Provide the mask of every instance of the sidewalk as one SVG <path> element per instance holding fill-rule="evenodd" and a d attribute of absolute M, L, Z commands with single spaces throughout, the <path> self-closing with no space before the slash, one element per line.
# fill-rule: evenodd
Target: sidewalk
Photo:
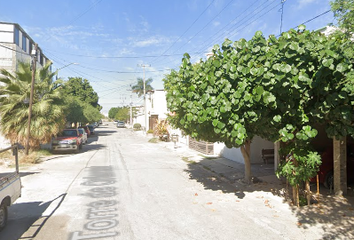
<path fill-rule="evenodd" d="M 220 156 L 208 156 L 189 148 L 186 144 L 181 143 L 177 143 L 176 145 L 172 142 L 159 142 L 158 144 L 162 145 L 166 148 L 170 149 L 174 152 L 178 154 L 181 158 L 190 163 L 195 163 L 201 166 L 206 170 L 210 171 L 216 175 L 222 180 L 229 183 L 234 184 L 241 183 L 243 182 L 245 169 L 244 168 L 244 164 L 236 162 Z M 281 180 L 276 177 L 273 164 L 252 164 L 251 169 L 252 179 L 253 183 L 274 184 L 278 186 L 283 184 Z M 149 138 L 148 136 L 145 137 Z"/>

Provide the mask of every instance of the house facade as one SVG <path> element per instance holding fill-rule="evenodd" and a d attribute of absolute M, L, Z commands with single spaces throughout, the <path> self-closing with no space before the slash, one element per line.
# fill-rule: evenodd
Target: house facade
<path fill-rule="evenodd" d="M 189 136 L 184 135 L 182 131 L 178 129 L 173 129 L 169 129 L 170 135 L 174 134 L 178 135 L 178 142 L 186 145 L 193 149 L 202 153 L 206 155 L 218 156 L 222 156 L 229 159 L 240 163 L 244 163 L 243 157 L 240 148 L 227 148 L 224 143 L 213 143 L 201 141 L 197 141 Z M 164 90 L 154 90 L 150 92 L 147 98 L 147 109 L 148 121 L 149 129 L 153 129 L 157 121 L 165 120 L 169 112 L 167 108 L 166 94 Z M 251 163 L 263 163 L 262 153 L 262 149 L 272 149 L 277 148 L 275 144 L 269 141 L 267 141 L 259 137 L 255 137 L 251 144 Z M 143 121 L 144 117 L 140 117 L 141 124 L 144 125 Z M 274 161 L 274 166 L 276 166 L 276 161 Z"/>

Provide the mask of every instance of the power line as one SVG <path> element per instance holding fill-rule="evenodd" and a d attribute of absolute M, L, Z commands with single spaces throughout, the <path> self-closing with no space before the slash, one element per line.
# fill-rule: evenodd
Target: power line
<path fill-rule="evenodd" d="M 87 13 L 95 6 L 103 0 L 97 0 L 97 1 L 92 3 L 89 7 L 88 9 L 81 13 L 75 18 L 69 22 L 69 25 L 73 23 L 79 19 Z M 47 39 L 45 40 L 47 41 L 53 37 L 53 35 L 49 35 Z"/>
<path fill-rule="evenodd" d="M 264 10 L 271 6 L 274 2 L 274 1 L 265 6 L 264 5 L 269 2 L 268 1 L 268 0 L 265 1 L 251 12 L 247 14 L 247 15 L 246 14 L 248 10 L 250 10 L 258 1 L 256 0 L 244 11 L 242 13 L 232 20 L 226 25 L 217 32 L 214 35 L 211 40 L 211 42 L 209 38 L 209 41 L 205 41 L 201 48 L 200 49 L 196 51 L 200 53 L 199 54 L 203 52 L 208 52 L 204 50 L 204 49 L 213 45 L 213 43 L 217 42 L 224 34 L 228 34 L 233 31 L 234 31 L 242 26 L 242 24 L 246 24 L 248 21 L 256 16 Z M 246 16 L 245 16 L 241 18 L 242 15 L 246 15 Z M 239 22 L 235 20 L 240 19 Z M 228 26 L 232 24 L 232 25 L 233 26 L 229 27 Z M 249 24 L 245 25 L 248 26 Z"/>
<path fill-rule="evenodd" d="M 74 56 L 81 57 L 89 58 L 104 59 L 136 59 L 147 58 L 166 57 L 182 55 L 185 53 L 168 54 L 158 55 L 151 55 L 133 56 L 97 56 L 89 55 L 77 54 L 67 53 L 57 52 L 52 50 L 44 49 L 48 52 L 55 52 L 59 54 Z"/>
<path fill-rule="evenodd" d="M 313 18 L 306 21 L 301 24 L 305 24 L 316 19 L 321 16 L 326 14 L 332 11 L 331 9 L 329 10 L 328 10 L 314 17 Z M 297 26 L 298 27 L 293 27 L 295 28 L 299 27 Z"/>
<path fill-rule="evenodd" d="M 212 0 L 212 1 L 204 10 L 194 21 L 182 34 L 182 35 L 179 36 L 178 39 L 173 42 L 171 46 L 166 49 L 160 56 L 160 57 L 162 56 L 176 44 L 176 42 L 180 40 L 189 30 L 200 18 L 214 2 L 216 0 Z"/>
<path fill-rule="evenodd" d="M 2 44 L 0 44 L 0 47 L 2 47 L 6 49 L 11 50 L 11 51 L 19 53 L 30 56 L 30 54 L 25 52 L 16 50 L 6 46 Z M 11 44 L 13 44 L 12 42 Z"/>
<path fill-rule="evenodd" d="M 183 47 L 199 34 L 201 32 L 217 17 L 231 4 L 234 0 L 230 0 L 232 1 L 229 1 L 221 11 L 219 11 L 219 13 L 214 16 L 206 25 L 194 35 L 190 38 L 189 38 L 187 42 L 181 46 L 176 50 L 172 53 L 174 53 Z"/>

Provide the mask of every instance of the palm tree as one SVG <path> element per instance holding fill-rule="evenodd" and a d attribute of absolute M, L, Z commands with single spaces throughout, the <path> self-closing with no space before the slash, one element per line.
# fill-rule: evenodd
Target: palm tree
<path fill-rule="evenodd" d="M 24 145 L 26 143 L 29 107 L 29 103 L 32 75 L 30 63 L 19 63 L 17 71 L 13 74 L 3 69 L 0 76 L 0 121 L 1 133 L 12 143 L 18 142 Z M 62 130 L 65 125 L 64 108 L 64 100 L 60 85 L 61 79 L 53 81 L 55 74 L 50 71 L 50 61 L 43 68 L 36 71 L 32 110 L 30 142 L 30 148 L 33 149 L 39 148 L 40 143 L 46 143 L 50 141 L 53 135 L 57 134 Z"/>
<path fill-rule="evenodd" d="M 133 86 L 132 87 L 132 92 L 138 94 L 138 97 L 142 96 L 144 93 L 144 80 L 141 78 L 137 78 L 137 84 Z M 146 80 L 145 81 L 145 93 L 146 93 L 151 90 L 153 90 L 153 86 L 152 88 L 151 84 L 153 80 L 154 79 L 150 78 Z"/>

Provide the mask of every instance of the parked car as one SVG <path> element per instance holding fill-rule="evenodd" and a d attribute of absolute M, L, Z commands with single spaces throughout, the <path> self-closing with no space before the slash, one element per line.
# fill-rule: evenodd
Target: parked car
<path fill-rule="evenodd" d="M 124 121 L 118 121 L 117 123 L 117 127 L 120 128 L 124 128 L 125 126 L 125 125 Z"/>
<path fill-rule="evenodd" d="M 80 134 L 82 139 L 82 143 L 85 144 L 86 144 L 88 139 L 87 134 L 84 128 L 78 128 Z"/>
<path fill-rule="evenodd" d="M 93 125 L 87 125 L 88 129 L 89 127 L 90 133 L 91 134 L 96 134 L 94 133 L 94 129 L 95 129 Z"/>
<path fill-rule="evenodd" d="M 78 129 L 64 129 L 52 142 L 52 150 L 53 152 L 66 151 L 72 151 L 79 152 L 79 151 L 82 147 L 82 140 Z"/>
<path fill-rule="evenodd" d="M 333 187 L 333 180 L 334 182 L 333 175 L 334 164 L 333 161 L 333 147 L 328 147 L 321 155 L 322 163 L 321 165 L 318 173 L 319 177 L 319 182 L 322 183 L 327 188 Z M 354 144 L 351 144 L 347 146 L 347 179 L 348 183 L 354 183 Z M 310 182 L 315 182 L 317 178 L 313 178 Z"/>
<path fill-rule="evenodd" d="M 18 145 L 13 145 L 13 146 L 6 148 L 0 150 L 0 153 L 8 152 L 10 157 L 12 155 L 8 160 L 10 164 L 4 164 L 1 169 L 0 174 L 0 232 L 6 227 L 8 218 L 8 212 L 9 208 L 21 195 L 21 182 L 19 168 L 19 164 L 17 160 L 18 156 Z"/>

